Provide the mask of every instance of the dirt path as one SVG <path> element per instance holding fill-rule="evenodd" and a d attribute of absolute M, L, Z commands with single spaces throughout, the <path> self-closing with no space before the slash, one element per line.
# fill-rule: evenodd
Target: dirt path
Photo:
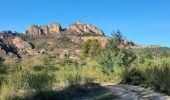
<path fill-rule="evenodd" d="M 111 92 L 114 94 L 118 95 L 121 99 L 119 100 L 170 100 L 170 97 L 165 95 L 161 93 L 157 93 L 149 89 L 141 88 L 143 87 L 129 85 L 121 84 L 101 84 L 102 86 L 106 88 Z"/>

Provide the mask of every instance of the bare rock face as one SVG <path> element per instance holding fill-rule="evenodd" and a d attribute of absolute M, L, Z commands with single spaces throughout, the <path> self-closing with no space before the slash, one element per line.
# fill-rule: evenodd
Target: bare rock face
<path fill-rule="evenodd" d="M 33 56 L 38 55 L 38 51 L 37 53 L 35 50 L 33 50 L 31 45 L 25 41 L 24 41 L 19 37 L 15 37 L 12 41 L 15 46 L 19 49 L 25 51 L 29 54 Z"/>
<path fill-rule="evenodd" d="M 46 35 L 46 36 L 51 35 L 58 35 L 65 34 L 69 35 L 84 36 L 104 36 L 104 34 L 102 30 L 90 24 L 85 24 L 82 22 L 76 22 L 76 23 L 69 26 L 65 29 L 62 29 L 61 25 L 59 24 L 53 24 L 40 26 L 34 25 L 32 25 L 23 33 L 27 35 L 41 36 Z"/>
<path fill-rule="evenodd" d="M 30 26 L 29 26 L 28 30 L 25 31 L 24 34 L 29 35 L 35 35 L 42 34 L 42 32 L 40 28 L 36 25 L 32 25 Z"/>
<path fill-rule="evenodd" d="M 17 48 L 22 49 L 28 48 L 32 48 L 29 43 L 28 43 L 24 41 L 19 37 L 15 37 L 13 40 L 13 43 Z"/>
<path fill-rule="evenodd" d="M 52 24 L 50 25 L 46 25 L 42 26 L 32 25 L 23 33 L 26 35 L 39 35 L 37 36 L 49 35 L 54 34 L 52 35 L 56 34 L 60 34 L 62 30 L 61 25 L 59 24 Z"/>
<path fill-rule="evenodd" d="M 5 58 L 7 57 L 5 56 L 10 56 L 10 57 L 14 55 L 17 56 L 17 52 L 15 46 L 14 48 L 11 42 L 11 38 L 12 40 L 16 35 L 17 37 L 17 33 L 16 32 L 8 31 L 2 31 L 4 32 L 0 32 L 0 55 L 4 57 Z"/>
<path fill-rule="evenodd" d="M 70 33 L 76 35 L 76 34 L 81 35 L 86 35 L 86 36 L 88 35 L 93 36 L 97 36 L 95 35 L 100 36 L 98 35 L 103 36 L 104 36 L 104 34 L 102 30 L 93 26 L 90 24 L 85 24 L 82 22 L 76 22 L 76 23 L 71 25 L 66 28 L 67 33 Z"/>
<path fill-rule="evenodd" d="M 49 32 L 52 33 L 61 33 L 61 31 L 62 29 L 60 24 L 52 24 L 48 26 L 49 28 Z"/>

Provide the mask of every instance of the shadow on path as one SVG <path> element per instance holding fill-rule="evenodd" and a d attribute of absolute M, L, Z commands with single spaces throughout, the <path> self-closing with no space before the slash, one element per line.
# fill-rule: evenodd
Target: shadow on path
<path fill-rule="evenodd" d="M 62 90 L 58 91 L 43 91 L 36 93 L 36 94 L 23 97 L 16 97 L 12 99 L 15 100 L 117 100 L 120 98 L 114 94 L 104 87 L 103 87 L 96 83 L 87 83 L 89 84 L 80 85 L 76 85 L 70 86 Z"/>

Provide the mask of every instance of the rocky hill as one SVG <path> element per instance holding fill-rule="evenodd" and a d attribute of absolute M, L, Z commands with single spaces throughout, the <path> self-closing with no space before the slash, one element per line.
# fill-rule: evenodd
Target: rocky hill
<path fill-rule="evenodd" d="M 56 23 L 56 24 L 47 25 L 39 26 L 35 25 L 31 25 L 24 33 L 26 35 L 33 35 L 40 36 L 49 35 L 56 36 L 64 34 L 66 35 L 83 36 L 104 36 L 104 34 L 102 30 L 93 26 L 94 25 L 89 24 L 85 24 L 82 22 L 75 22 L 77 23 L 68 26 L 67 28 L 63 29 L 60 24 Z"/>
<path fill-rule="evenodd" d="M 76 60 L 78 61 L 81 50 L 80 48 L 82 43 L 90 39 L 98 39 L 102 45 L 104 47 L 107 42 L 108 37 L 105 36 L 102 30 L 90 24 L 86 24 L 82 22 L 77 22 L 65 28 L 62 28 L 60 24 L 56 23 L 53 24 L 40 26 L 34 25 L 29 26 L 23 33 L 19 33 L 10 31 L 6 31 L 0 32 L 0 56 L 4 58 L 7 61 L 11 61 L 15 60 L 28 58 L 31 56 L 39 55 L 44 54 L 51 54 L 51 56 L 55 59 L 59 59 L 68 58 Z M 133 48 L 145 48 L 150 46 L 146 46 L 138 45 L 136 44 L 131 41 L 125 40 L 123 40 L 121 46 L 128 45 L 132 47 Z"/>
<path fill-rule="evenodd" d="M 78 55 L 80 54 L 80 47 L 81 43 L 89 39 L 96 38 L 100 40 L 103 45 L 106 43 L 107 39 L 104 35 L 103 31 L 100 29 L 90 24 L 86 24 L 82 22 L 77 22 L 65 28 L 62 28 L 60 24 L 56 23 L 53 24 L 40 26 L 34 25 L 29 26 L 23 33 L 19 33 L 10 31 L 6 31 L 0 32 L 0 56 L 4 58 L 6 61 L 10 61 L 27 58 L 31 56 L 39 55 L 45 53 L 52 53 L 55 59 L 56 58 L 63 58 L 68 57 L 74 59 L 78 59 Z"/>

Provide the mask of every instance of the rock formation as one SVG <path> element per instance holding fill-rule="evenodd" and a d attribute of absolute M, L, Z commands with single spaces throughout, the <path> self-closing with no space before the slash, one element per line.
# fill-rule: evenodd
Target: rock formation
<path fill-rule="evenodd" d="M 75 35 L 76 34 L 81 35 L 96 36 L 104 36 L 104 34 L 102 30 L 93 26 L 94 25 L 89 24 L 85 24 L 82 22 L 76 22 L 76 23 L 71 25 L 66 28 L 67 33 L 70 33 Z"/>
<path fill-rule="evenodd" d="M 83 35 L 92 36 L 104 36 L 104 34 L 102 30 L 90 24 L 85 24 L 81 22 L 76 22 L 76 23 L 69 26 L 65 29 L 62 29 L 60 24 L 55 24 L 40 26 L 35 25 L 31 25 L 24 33 L 24 34 L 29 35 L 36 35 L 40 36 L 47 35 L 58 35 L 62 34 L 73 35 L 78 35 L 85 36 Z"/>
<path fill-rule="evenodd" d="M 56 35 L 61 34 L 62 29 L 60 24 L 52 24 L 50 25 L 46 25 L 42 26 L 32 25 L 28 27 L 28 29 L 23 33 L 26 35 L 36 35 L 40 36 L 47 35 L 53 35 L 58 34 Z"/>
<path fill-rule="evenodd" d="M 31 56 L 37 56 L 35 55 L 45 54 L 49 52 L 57 56 L 53 58 L 62 59 L 67 58 L 75 60 L 79 60 L 80 56 L 81 49 L 80 48 L 82 43 L 85 42 L 90 39 L 98 39 L 101 44 L 103 48 L 106 44 L 108 39 L 108 37 L 104 36 L 104 34 L 102 30 L 90 24 L 86 24 L 82 22 L 77 22 L 74 24 L 70 25 L 64 29 L 62 28 L 60 24 L 56 24 L 56 23 L 53 24 L 40 26 L 34 25 L 29 26 L 27 30 L 22 34 L 16 33 L 18 32 L 6 31 L 0 32 L 0 57 L 2 57 L 6 60 L 12 61 L 11 58 L 16 59 L 22 59 L 27 58 Z M 136 44 L 131 41 L 127 40 L 122 40 L 120 47 L 130 46 L 130 47 L 135 49 L 148 48 L 158 48 L 161 46 L 144 46 Z"/>
<path fill-rule="evenodd" d="M 12 41 L 15 46 L 19 49 L 25 51 L 30 55 L 33 56 L 38 55 L 38 51 L 37 53 L 36 51 L 32 49 L 32 47 L 28 42 L 24 41 L 19 37 L 15 37 Z"/>

